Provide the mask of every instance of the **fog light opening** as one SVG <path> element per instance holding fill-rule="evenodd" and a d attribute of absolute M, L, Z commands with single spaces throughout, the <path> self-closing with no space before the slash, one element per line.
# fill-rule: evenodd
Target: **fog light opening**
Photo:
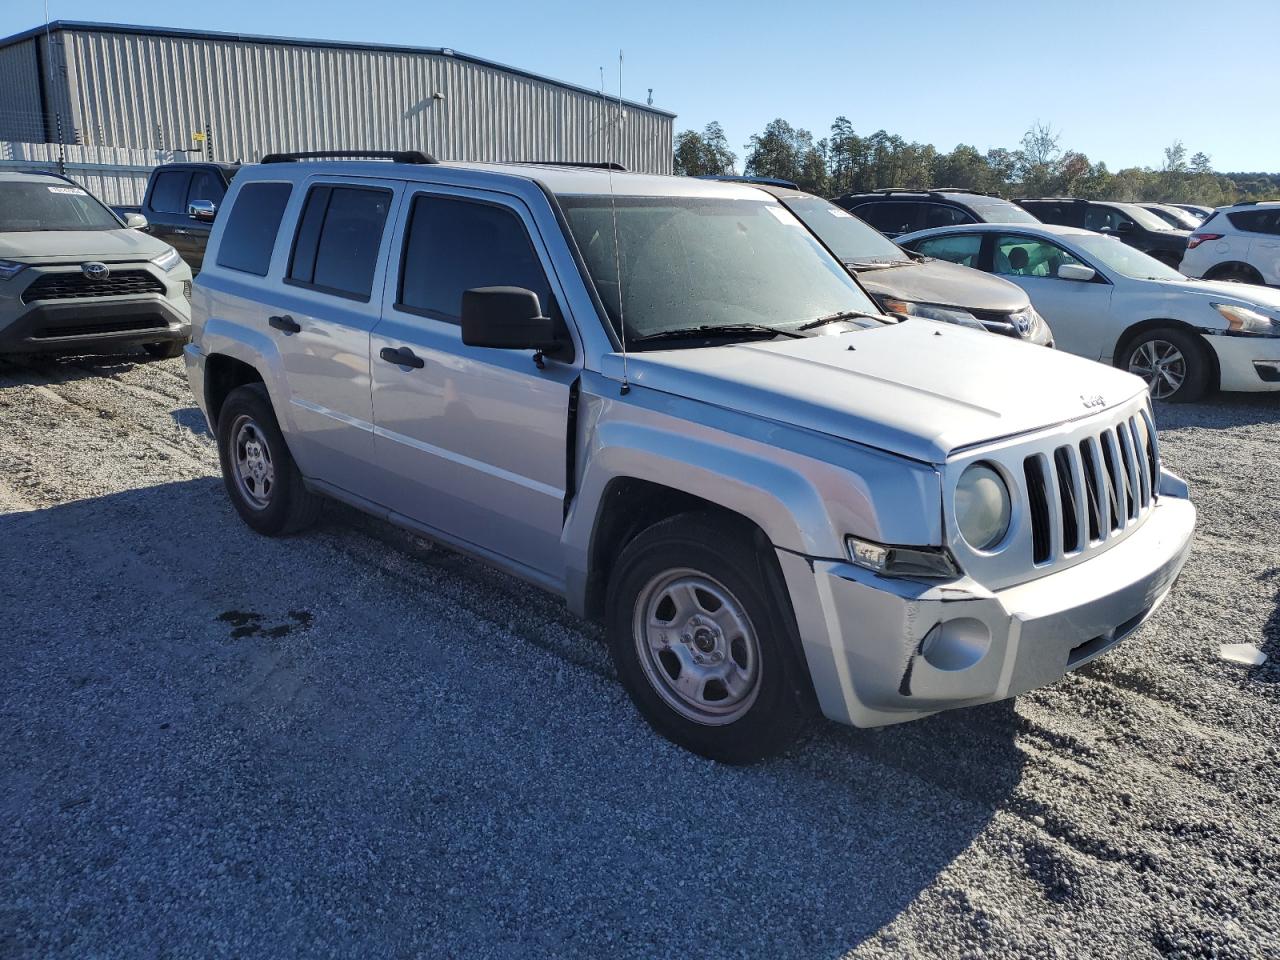
<path fill-rule="evenodd" d="M 991 635 L 985 624 L 978 620 L 970 618 L 961 618 L 937 624 L 928 632 L 921 645 L 921 654 L 929 665 L 939 670 L 954 671 L 967 669 L 975 665 L 986 655 L 991 643 Z"/>

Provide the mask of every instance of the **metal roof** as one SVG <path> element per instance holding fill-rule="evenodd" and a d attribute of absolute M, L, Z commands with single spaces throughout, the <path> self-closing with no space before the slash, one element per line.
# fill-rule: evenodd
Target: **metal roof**
<path fill-rule="evenodd" d="M 94 32 L 167 37 L 226 42 L 293 46 L 448 57 L 615 102 L 616 98 L 604 95 L 599 91 L 444 47 L 436 48 L 391 44 L 296 38 L 214 31 L 84 21 L 58 20 L 48 24 L 48 31 Z M 46 34 L 46 26 L 40 26 L 0 39 L 1 48 Z M 625 99 L 621 102 L 628 108 L 646 111 L 670 118 L 677 114 Z"/>

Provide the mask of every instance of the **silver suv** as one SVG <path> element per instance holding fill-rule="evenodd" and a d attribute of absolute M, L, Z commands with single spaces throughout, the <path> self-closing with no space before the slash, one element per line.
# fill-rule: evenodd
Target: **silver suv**
<path fill-rule="evenodd" d="M 566 598 L 572 611 L 604 622 L 617 671 L 639 710 L 662 735 L 707 756 L 740 763 L 785 747 L 813 712 L 856 726 L 881 725 L 1014 695 L 1057 679 L 1131 635 L 1165 597 L 1185 561 L 1196 517 L 1184 483 L 1162 469 L 1145 383 L 1113 368 L 924 318 L 889 319 L 820 243 L 774 198 L 751 186 L 548 165 L 438 163 L 410 154 L 388 162 L 271 162 L 243 169 L 232 185 L 194 289 L 193 340 L 186 353 L 191 386 L 216 435 L 228 494 L 245 523 L 267 535 L 303 529 L 326 494 L 471 553 Z"/>
<path fill-rule="evenodd" d="M 47 173 L 0 172 L 0 354 L 78 350 L 97 351 L 138 343 L 155 357 L 177 357 L 189 334 L 191 271 L 171 246 L 136 229 L 147 225 L 141 217 L 128 224 L 93 196 L 68 178 Z"/>

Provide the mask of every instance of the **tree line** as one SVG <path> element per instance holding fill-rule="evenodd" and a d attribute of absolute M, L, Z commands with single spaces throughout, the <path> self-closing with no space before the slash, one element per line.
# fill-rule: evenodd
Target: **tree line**
<path fill-rule="evenodd" d="M 946 186 L 1006 196 L 1071 196 L 1093 199 L 1182 202 L 1217 206 L 1242 200 L 1280 198 L 1280 175 L 1261 173 L 1219 173 L 1213 170 L 1211 157 L 1202 151 L 1191 154 L 1180 140 L 1164 149 L 1160 167 L 1129 167 L 1112 172 L 1103 161 L 1093 162 L 1083 153 L 1062 147 L 1060 133 L 1047 124 L 1033 123 L 1016 149 L 994 148 L 983 153 L 964 143 L 947 152 L 882 131 L 860 136 L 843 115 L 833 122 L 828 136 L 815 140 L 813 134 L 780 118 L 772 121 L 745 146 L 744 174 L 792 180 L 803 189 L 825 197 L 892 187 L 918 189 Z M 674 168 L 678 175 L 725 175 L 734 174 L 738 160 L 718 122 L 709 123 L 702 131 L 682 130 L 674 140 Z"/>

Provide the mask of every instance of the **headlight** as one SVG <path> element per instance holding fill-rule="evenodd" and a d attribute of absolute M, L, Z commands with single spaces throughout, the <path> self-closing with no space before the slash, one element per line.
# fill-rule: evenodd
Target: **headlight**
<path fill-rule="evenodd" d="M 849 536 L 846 543 L 851 561 L 857 565 L 886 576 L 956 579 L 961 573 L 949 553 L 941 548 L 890 546 Z"/>
<path fill-rule="evenodd" d="M 7 280 L 11 279 L 24 269 L 26 268 L 27 264 L 6 260 L 0 260 L 0 280 Z"/>
<path fill-rule="evenodd" d="M 962 536 L 972 548 L 984 551 L 994 549 L 1004 538 L 1011 523 L 1011 499 L 1007 485 L 997 471 L 986 463 L 977 463 L 968 467 L 961 476 L 956 488 L 954 500 L 956 522 Z"/>
<path fill-rule="evenodd" d="M 1280 322 L 1273 318 L 1256 310 L 1237 305 L 1213 303 L 1212 305 L 1227 322 L 1231 331 L 1247 335 L 1264 336 L 1280 336 Z"/>
<path fill-rule="evenodd" d="M 158 267 L 166 272 L 171 271 L 183 261 L 176 249 L 169 247 L 165 252 L 152 259 L 151 262 Z"/>
<path fill-rule="evenodd" d="M 884 308 L 889 312 L 926 318 L 985 331 L 985 327 L 970 313 L 962 309 L 931 304 L 918 303 L 890 298 L 883 300 Z"/>

